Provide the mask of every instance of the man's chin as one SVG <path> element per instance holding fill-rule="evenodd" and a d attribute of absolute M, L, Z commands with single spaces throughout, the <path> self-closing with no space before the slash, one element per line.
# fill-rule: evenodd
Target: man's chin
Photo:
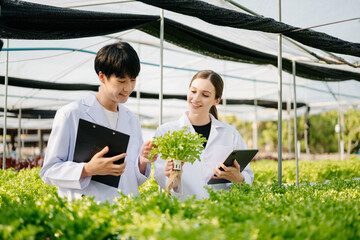
<path fill-rule="evenodd" d="M 118 98 L 118 103 L 126 103 L 128 99 L 128 97 L 122 97 L 122 96 Z"/>

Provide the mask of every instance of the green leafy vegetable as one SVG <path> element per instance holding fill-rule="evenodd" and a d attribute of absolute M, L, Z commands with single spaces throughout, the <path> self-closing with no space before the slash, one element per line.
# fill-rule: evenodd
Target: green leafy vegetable
<path fill-rule="evenodd" d="M 163 136 L 155 137 L 152 142 L 159 147 L 153 148 L 149 155 L 149 159 L 152 159 L 153 156 L 158 153 L 161 153 L 161 158 L 165 160 L 172 160 L 174 159 L 192 163 L 199 159 L 201 152 L 204 148 L 203 143 L 207 141 L 204 137 L 197 133 L 192 133 L 188 131 L 187 126 L 185 126 L 184 129 L 176 131 L 171 132 L 169 131 L 165 134 Z"/>
<path fill-rule="evenodd" d="M 360 239 L 360 181 L 356 180 L 360 172 L 360 157 L 355 157 L 345 160 L 300 161 L 300 187 L 283 185 L 280 189 L 277 182 L 267 183 L 267 179 L 277 176 L 278 162 L 266 160 L 252 162 L 251 167 L 256 174 L 256 180 L 252 186 L 234 184 L 229 191 L 216 191 L 209 189 L 209 199 L 198 199 L 190 198 L 182 202 L 159 191 L 157 183 L 153 178 L 137 196 L 122 196 L 117 198 L 113 204 L 107 203 L 98 204 L 89 196 L 70 202 L 58 196 L 56 187 L 45 184 L 39 177 L 40 168 L 24 169 L 15 173 L 13 169 L 0 170 L 0 238 L 9 240 L 28 239 L 145 239 L 167 240 L 172 239 L 197 239 L 201 240 L 222 239 L 283 239 L 302 240 L 306 239 L 327 240 L 347 240 Z M 294 183 L 295 160 L 283 161 L 283 183 Z M 318 184 L 303 184 L 307 179 Z M 331 181 L 322 185 L 325 180 Z"/>

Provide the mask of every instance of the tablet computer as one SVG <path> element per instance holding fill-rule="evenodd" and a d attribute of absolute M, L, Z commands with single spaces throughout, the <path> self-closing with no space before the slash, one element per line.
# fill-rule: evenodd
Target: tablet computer
<path fill-rule="evenodd" d="M 231 152 L 224 162 L 223 162 L 225 166 L 233 166 L 233 161 L 234 159 L 239 163 L 240 167 L 240 172 L 242 172 L 244 168 L 245 168 L 258 152 L 258 149 L 245 149 L 243 150 L 235 150 Z M 211 178 L 208 182 L 207 184 L 229 183 L 231 182 L 231 181 L 224 179 L 215 179 Z M 220 166 L 220 170 L 222 170 L 223 172 L 223 170 Z"/>

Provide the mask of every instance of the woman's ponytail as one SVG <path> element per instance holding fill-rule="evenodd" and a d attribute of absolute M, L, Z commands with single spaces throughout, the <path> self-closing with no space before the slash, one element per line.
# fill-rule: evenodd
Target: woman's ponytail
<path fill-rule="evenodd" d="M 209 113 L 211 113 L 215 118 L 216 119 L 218 120 L 218 116 L 217 109 L 215 105 L 214 105 L 210 108 Z"/>

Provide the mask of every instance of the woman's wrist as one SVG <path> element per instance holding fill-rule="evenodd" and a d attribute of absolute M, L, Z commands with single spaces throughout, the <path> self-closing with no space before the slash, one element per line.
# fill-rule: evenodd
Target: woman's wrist
<path fill-rule="evenodd" d="M 244 176 L 240 173 L 233 182 L 236 183 L 240 183 L 245 181 L 245 180 Z"/>

